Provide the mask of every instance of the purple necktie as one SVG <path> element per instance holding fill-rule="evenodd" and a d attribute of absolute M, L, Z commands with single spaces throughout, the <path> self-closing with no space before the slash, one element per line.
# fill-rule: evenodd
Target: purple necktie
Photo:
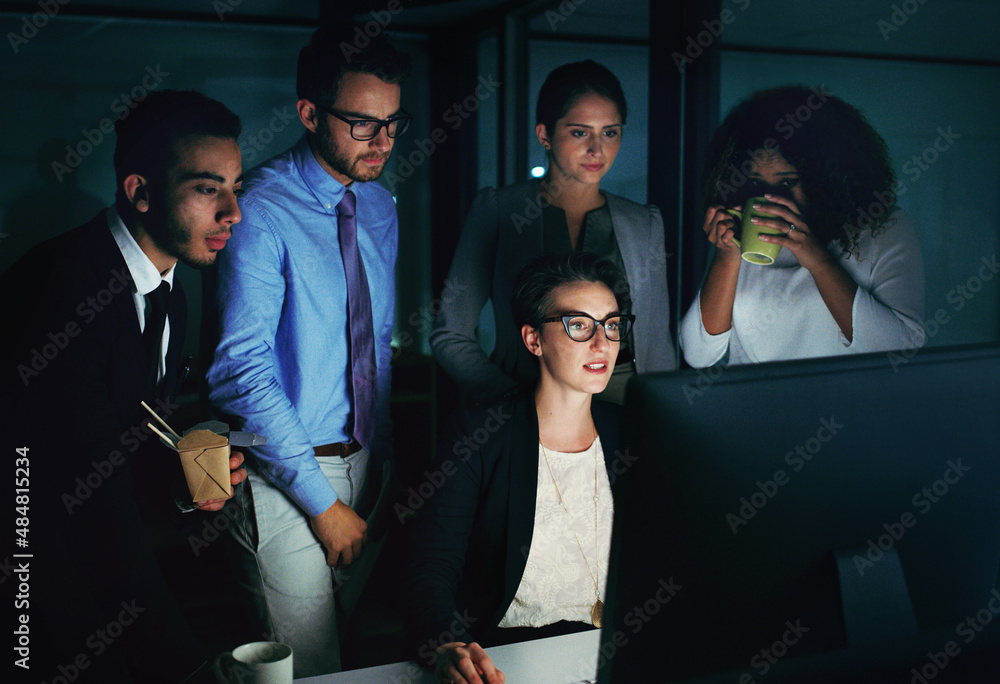
<path fill-rule="evenodd" d="M 355 215 L 356 197 L 350 190 L 346 190 L 344 197 L 337 205 L 339 239 L 346 277 L 348 308 L 348 334 L 350 350 L 352 405 L 349 426 L 353 423 L 351 432 L 360 445 L 367 450 L 371 451 L 377 417 L 376 412 L 376 368 L 371 300 L 366 274 L 358 246 Z"/>

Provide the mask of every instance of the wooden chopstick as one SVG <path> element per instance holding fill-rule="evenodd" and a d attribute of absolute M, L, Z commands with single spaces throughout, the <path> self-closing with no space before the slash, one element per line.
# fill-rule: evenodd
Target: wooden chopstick
<path fill-rule="evenodd" d="M 178 451 L 177 447 L 174 443 L 169 437 L 154 426 L 153 427 L 152 423 L 147 422 L 147 426 L 169 445 L 172 448 L 176 451 Z"/>
<path fill-rule="evenodd" d="M 182 437 L 178 434 L 151 408 L 149 406 L 145 401 L 141 401 L 141 405 L 170 433 L 179 441 Z"/>

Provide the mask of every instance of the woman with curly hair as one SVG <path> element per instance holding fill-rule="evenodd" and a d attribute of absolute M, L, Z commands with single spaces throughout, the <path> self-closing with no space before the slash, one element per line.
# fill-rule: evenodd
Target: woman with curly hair
<path fill-rule="evenodd" d="M 924 275 L 919 241 L 911 219 L 896 206 L 896 183 L 885 142 L 856 108 L 822 90 L 793 86 L 758 92 L 732 109 L 712 139 L 704 190 L 707 208 L 702 229 L 716 249 L 701 290 L 681 322 L 679 337 L 686 361 L 696 368 L 713 365 L 728 356 L 728 364 L 736 364 L 918 347 L 923 343 Z M 745 199 L 765 197 L 753 206 L 775 218 L 754 217 L 754 224 L 781 232 L 759 238 L 783 247 L 772 265 L 763 266 L 743 261 L 736 237 L 737 224 L 727 208 L 741 208 Z"/>

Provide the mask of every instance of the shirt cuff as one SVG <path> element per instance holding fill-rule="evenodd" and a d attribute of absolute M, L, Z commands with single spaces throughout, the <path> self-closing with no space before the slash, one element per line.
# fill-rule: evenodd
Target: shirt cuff
<path fill-rule="evenodd" d="M 300 474 L 293 485 L 285 492 L 311 517 L 324 512 L 338 500 L 337 493 L 321 471 L 317 470 L 304 474 Z"/>

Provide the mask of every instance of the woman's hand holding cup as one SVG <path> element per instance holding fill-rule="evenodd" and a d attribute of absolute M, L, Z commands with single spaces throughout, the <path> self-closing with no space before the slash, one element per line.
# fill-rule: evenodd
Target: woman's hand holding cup
<path fill-rule="evenodd" d="M 787 248 L 795 257 L 801 266 L 811 271 L 817 266 L 828 263 L 831 258 L 829 251 L 817 242 L 794 201 L 778 195 L 765 194 L 768 204 L 755 206 L 775 216 L 775 218 L 754 217 L 751 221 L 765 228 L 774 228 L 780 231 L 782 235 L 760 235 L 759 239 L 764 242 L 779 244 Z"/>
<path fill-rule="evenodd" d="M 736 222 L 733 216 L 721 204 L 707 208 L 703 229 L 709 240 L 718 250 L 717 258 L 732 258 L 738 260 L 740 256 L 740 248 L 735 239 L 735 230 Z"/>

